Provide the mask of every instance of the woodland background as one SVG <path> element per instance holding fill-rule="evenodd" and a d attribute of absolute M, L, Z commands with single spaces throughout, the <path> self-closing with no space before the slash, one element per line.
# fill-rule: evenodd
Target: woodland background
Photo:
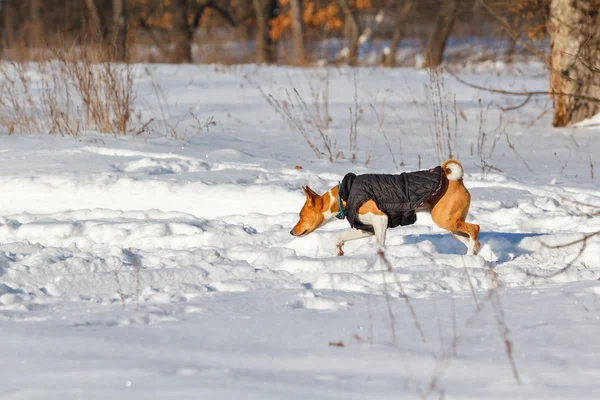
<path fill-rule="evenodd" d="M 436 67 L 443 63 L 477 62 L 490 59 L 511 62 L 517 57 L 544 59 L 550 71 L 549 93 L 555 100 L 554 126 L 565 126 L 594 115 L 600 111 L 600 16 L 600 0 L 261 0 L 1 0 L 0 7 L 2 27 L 1 53 L 5 60 L 47 60 L 55 57 L 57 48 L 75 55 L 83 48 L 94 48 L 97 59 L 124 62 L 211 63 L 232 64 L 253 62 L 304 66 L 311 65 L 356 65 Z M 453 44 L 451 54 L 445 54 L 449 43 Z"/>

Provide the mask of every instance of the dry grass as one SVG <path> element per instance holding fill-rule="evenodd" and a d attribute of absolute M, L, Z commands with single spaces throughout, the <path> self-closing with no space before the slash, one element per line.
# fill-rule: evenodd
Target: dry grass
<path fill-rule="evenodd" d="M 452 318 L 451 335 L 449 339 L 445 339 L 437 304 L 433 304 L 437 327 L 440 346 L 439 354 L 435 355 L 436 361 L 428 382 L 423 389 L 418 389 L 418 394 L 421 399 L 440 398 L 445 397 L 445 391 L 441 384 L 443 377 L 457 357 L 460 345 L 476 320 L 489 305 L 492 311 L 500 336 L 515 382 L 521 385 L 521 380 L 514 356 L 514 346 L 510 336 L 510 330 L 506 321 L 506 314 L 502 305 L 500 292 L 501 284 L 495 271 L 489 267 L 488 274 L 490 282 L 490 287 L 482 301 L 478 300 L 471 283 L 471 278 L 467 272 L 467 277 L 471 289 L 475 307 L 460 327 L 458 325 L 455 304 L 451 298 L 451 314 Z M 391 326 L 392 342 L 396 342 L 395 318 L 392 308 L 391 299 L 385 277 L 385 273 L 389 273 L 395 276 L 392 264 L 387 257 L 384 251 L 380 249 L 377 254 L 385 267 L 382 271 L 384 292 Z M 415 326 L 419 333 L 422 342 L 426 342 L 424 332 L 421 327 L 416 311 L 409 297 L 404 290 L 400 282 L 396 279 L 396 287 L 410 312 Z"/>
<path fill-rule="evenodd" d="M 452 101 L 447 100 L 449 95 L 446 90 L 444 79 L 443 70 L 439 68 L 428 70 L 430 81 L 428 86 L 429 92 L 429 99 L 431 103 L 434 120 L 434 129 L 432 132 L 432 144 L 435 150 L 436 158 L 440 165 L 445 159 L 457 157 L 456 150 L 458 135 L 458 115 L 455 95 Z M 452 109 L 448 106 L 452 102 Z"/>
<path fill-rule="evenodd" d="M 351 104 L 348 108 L 348 120 L 344 119 L 344 124 L 348 124 L 347 146 L 342 147 L 339 141 L 334 138 L 331 134 L 330 126 L 333 121 L 330 112 L 330 104 L 329 93 L 330 89 L 329 76 L 329 69 L 321 73 L 308 73 L 306 77 L 308 94 L 304 95 L 296 88 L 295 82 L 289 79 L 289 88 L 281 89 L 263 87 L 261 83 L 255 81 L 246 74 L 245 79 L 257 89 L 265 100 L 273 109 L 287 124 L 293 133 L 299 134 L 317 158 L 326 160 L 333 163 L 340 159 L 346 159 L 353 164 L 362 163 L 369 165 L 372 160 L 371 141 L 372 128 L 367 134 L 368 144 L 361 148 L 362 139 L 365 135 L 365 126 L 371 121 L 367 121 L 364 105 L 361 101 L 355 71 L 351 77 L 354 90 Z M 369 127 L 378 127 L 384 138 L 396 166 L 399 167 L 384 128 L 384 112 L 379 113 L 373 104 L 378 102 L 367 103 L 373 110 L 378 123 Z M 384 102 L 381 110 L 385 109 Z M 400 165 L 404 165 L 403 160 Z"/>
<path fill-rule="evenodd" d="M 322 130 L 328 130 L 332 119 L 329 109 L 330 101 L 330 72 L 326 69 L 323 73 L 317 74 L 311 79 L 307 79 L 308 87 L 309 88 L 313 111 L 315 115 L 315 119 Z"/>
<path fill-rule="evenodd" d="M 490 304 L 493 312 L 510 366 L 516 383 L 521 384 L 520 376 L 513 355 L 513 344 L 509 336 L 510 332 L 506 320 L 505 312 L 502 305 L 499 290 L 501 285 L 498 279 L 496 272 L 490 268 L 488 272 L 490 277 L 491 285 L 487 295 L 481 303 L 476 302 L 476 307 L 466 320 L 462 327 L 462 331 L 458 331 L 456 327 L 456 317 L 454 311 L 454 304 L 452 304 L 453 325 L 452 329 L 453 333 L 452 338 L 445 349 L 443 348 L 433 370 L 426 390 L 420 393 L 420 398 L 424 400 L 430 398 L 435 394 L 444 396 L 445 391 L 440 385 L 441 379 L 451 365 L 453 360 L 457 357 L 457 351 L 465 335 L 470 329 L 476 319 L 483 311 L 488 304 Z"/>
<path fill-rule="evenodd" d="M 133 85 L 133 68 L 128 64 L 117 64 L 106 61 L 108 55 L 98 52 L 90 51 L 87 47 L 83 54 L 76 57 L 70 56 L 71 52 L 65 49 L 60 49 L 56 51 L 59 69 L 62 76 L 68 79 L 83 103 L 85 111 L 85 116 L 88 126 L 103 133 L 111 133 L 124 135 L 129 132 L 132 109 L 132 103 L 135 97 Z"/>
<path fill-rule="evenodd" d="M 372 104 L 371 106 L 376 117 L 378 122 L 378 126 L 381 133 L 385 141 L 385 145 L 389 152 L 393 163 L 396 168 L 396 170 L 400 170 L 398 162 L 396 160 L 394 151 L 392 149 L 391 145 L 384 127 L 384 117 L 380 117 L 380 115 Z M 400 138 L 400 150 L 401 160 L 400 165 L 403 166 L 405 165 L 401 142 Z"/>
<path fill-rule="evenodd" d="M 330 163 L 334 163 L 336 159 L 344 157 L 342 152 L 336 152 L 336 143 L 328 134 L 328 127 L 332 120 L 329 111 L 329 78 L 327 74 L 323 77 L 317 77 L 317 81 L 314 85 L 309 82 L 312 102 L 310 106 L 297 89 L 285 90 L 283 95 L 276 95 L 266 92 L 260 84 L 256 84 L 256 87 L 267 102 L 283 119 L 293 131 L 300 134 L 313 153 L 320 159 L 327 159 Z M 246 77 L 250 84 L 255 84 L 247 75 Z M 289 83 L 293 86 L 293 82 Z"/>
<path fill-rule="evenodd" d="M 497 325 L 501 336 L 505 346 L 505 352 L 509 361 L 512 371 L 516 383 L 521 384 L 520 376 L 513 355 L 513 344 L 509 337 L 510 331 L 506 322 L 505 314 L 498 291 L 499 286 L 500 286 L 497 278 L 497 274 L 492 270 L 490 273 L 492 277 L 492 288 L 488 293 Z"/>
<path fill-rule="evenodd" d="M 413 318 L 413 321 L 422 341 L 422 342 L 426 342 L 425 336 L 415 310 L 410 300 L 410 298 L 405 292 L 401 283 L 397 278 L 396 274 L 395 274 L 391 263 L 386 256 L 384 251 L 380 249 L 377 253 L 380 259 L 385 266 L 387 272 L 393 274 L 395 282 L 401 296 L 404 300 L 406 305 L 410 312 Z M 389 301 L 387 290 L 386 291 L 386 301 L 390 302 Z M 385 274 L 384 277 L 384 288 L 386 288 L 385 283 Z M 392 316 L 391 311 L 389 304 L 388 303 L 388 307 Z M 394 338 L 395 336 L 395 330 L 394 332 Z"/>
<path fill-rule="evenodd" d="M 357 161 L 357 157 L 359 149 L 358 144 L 358 131 L 359 113 L 358 94 L 356 78 L 356 71 L 353 75 L 354 93 L 353 99 L 354 101 L 354 109 L 351 105 L 349 108 L 350 122 L 349 144 L 351 157 L 350 160 L 354 165 Z"/>
<path fill-rule="evenodd" d="M 28 133 L 40 131 L 40 122 L 37 110 L 37 103 L 32 93 L 30 73 L 24 64 L 13 62 L 0 65 L 0 77 L 3 81 L 0 85 L 0 124 L 11 134 L 18 132 L 24 132 Z"/>
<path fill-rule="evenodd" d="M 117 294 L 118 294 L 121 302 L 123 311 L 125 311 L 126 307 L 125 301 L 126 297 L 123 290 L 120 278 L 120 275 L 123 269 L 123 264 L 121 260 L 117 257 L 114 256 L 109 258 L 109 263 L 112 264 L 113 273 L 115 280 L 117 290 Z"/>
<path fill-rule="evenodd" d="M 140 275 L 141 265 L 139 265 L 138 257 L 135 253 L 134 255 L 132 248 L 129 248 L 128 250 L 131 257 L 132 258 L 131 263 L 133 268 L 135 272 L 136 288 L 136 311 L 139 311 L 139 301 L 141 293 L 141 279 Z"/>
<path fill-rule="evenodd" d="M 319 159 L 326 158 L 331 164 L 337 158 L 335 154 L 335 144 L 326 132 L 322 128 L 315 116 L 311 111 L 298 91 L 294 88 L 292 94 L 286 89 L 284 98 L 280 100 L 276 98 L 271 94 L 266 95 L 261 91 L 268 102 L 274 109 L 287 122 L 291 129 L 301 134 L 308 146 Z"/>
<path fill-rule="evenodd" d="M 133 103 L 135 99 L 134 77 L 135 71 L 133 65 L 112 63 L 110 49 L 90 46 L 79 48 L 65 46 L 52 48 L 53 60 L 35 63 L 19 62 L 0 63 L 0 125 L 10 134 L 55 134 L 77 136 L 83 131 L 95 131 L 107 134 L 122 135 L 137 131 L 134 121 Z M 144 125 L 138 119 L 137 126 Z"/>
<path fill-rule="evenodd" d="M 499 139 L 505 131 L 506 126 L 503 120 L 503 114 L 500 114 L 498 125 L 492 131 L 488 132 L 486 128 L 487 116 L 492 103 L 493 102 L 488 103 L 484 108 L 481 98 L 478 99 L 479 107 L 479 126 L 477 139 L 476 154 L 480 160 L 480 166 L 481 171 L 484 176 L 491 171 L 503 173 L 503 171 L 491 164 L 491 159 L 493 156 Z M 471 143 L 471 156 L 475 155 L 473 148 L 473 143 Z M 492 138 L 490 143 L 490 137 Z"/>

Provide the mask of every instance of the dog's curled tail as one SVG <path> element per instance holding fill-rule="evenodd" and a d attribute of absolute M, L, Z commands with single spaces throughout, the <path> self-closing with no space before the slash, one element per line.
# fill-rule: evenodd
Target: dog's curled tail
<path fill-rule="evenodd" d="M 462 165 L 457 161 L 453 159 L 450 159 L 445 161 L 442 165 L 444 171 L 448 180 L 459 180 L 463 178 L 464 172 Z"/>

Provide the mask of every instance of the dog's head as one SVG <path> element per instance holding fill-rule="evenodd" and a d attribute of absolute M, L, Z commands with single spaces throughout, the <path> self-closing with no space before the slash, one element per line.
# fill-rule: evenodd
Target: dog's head
<path fill-rule="evenodd" d="M 303 186 L 302 188 L 306 196 L 306 200 L 299 214 L 300 218 L 298 222 L 290 232 L 293 236 L 302 237 L 307 235 L 319 227 L 325 220 L 325 216 L 323 210 L 323 199 L 315 192 L 307 186 Z"/>

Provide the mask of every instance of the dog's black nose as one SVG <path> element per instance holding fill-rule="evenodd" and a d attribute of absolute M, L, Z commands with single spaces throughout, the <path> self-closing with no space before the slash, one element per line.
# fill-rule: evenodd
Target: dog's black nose
<path fill-rule="evenodd" d="M 294 235 L 293 230 L 294 229 L 290 230 L 290 234 L 293 235 Z"/>

